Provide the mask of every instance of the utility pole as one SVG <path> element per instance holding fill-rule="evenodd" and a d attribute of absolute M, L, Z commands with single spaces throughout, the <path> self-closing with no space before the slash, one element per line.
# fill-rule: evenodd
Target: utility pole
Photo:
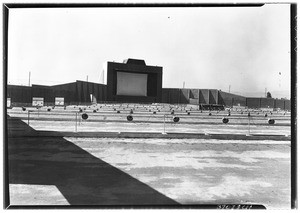
<path fill-rule="evenodd" d="M 27 86 L 30 86 L 30 84 L 31 72 L 29 72 L 29 85 Z"/>
<path fill-rule="evenodd" d="M 185 87 L 185 80 L 183 83 L 183 90 Z"/>
<path fill-rule="evenodd" d="M 87 77 L 86 81 L 88 82 L 88 74 Z"/>
<path fill-rule="evenodd" d="M 229 85 L 229 92 L 230 94 L 231 85 Z"/>
<path fill-rule="evenodd" d="M 102 72 L 102 82 L 104 85 L 104 69 Z"/>
<path fill-rule="evenodd" d="M 267 88 L 265 88 L 265 97 L 267 97 Z"/>

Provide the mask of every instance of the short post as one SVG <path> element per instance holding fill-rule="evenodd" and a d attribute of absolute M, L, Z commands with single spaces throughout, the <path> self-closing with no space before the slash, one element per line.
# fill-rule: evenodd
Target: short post
<path fill-rule="evenodd" d="M 28 109 L 28 124 L 29 126 L 30 116 L 30 111 Z"/>
<path fill-rule="evenodd" d="M 248 118 L 248 135 L 250 135 L 250 115 Z"/>
<path fill-rule="evenodd" d="M 164 127 L 163 134 L 167 134 L 165 132 L 165 117 L 166 115 L 164 113 Z"/>
<path fill-rule="evenodd" d="M 77 112 L 75 112 L 75 132 L 77 132 Z"/>
<path fill-rule="evenodd" d="M 80 115 L 82 114 L 78 113 L 78 121 L 79 127 L 81 124 L 81 120 L 82 122 L 81 117 Z"/>

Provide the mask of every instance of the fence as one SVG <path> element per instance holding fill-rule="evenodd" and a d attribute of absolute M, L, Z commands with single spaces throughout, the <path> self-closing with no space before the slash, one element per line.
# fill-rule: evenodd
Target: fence
<path fill-rule="evenodd" d="M 171 132 L 175 129 L 190 128 L 194 131 L 199 132 L 194 125 L 196 124 L 219 125 L 246 125 L 249 136 L 253 125 L 255 129 L 259 129 L 258 125 L 269 125 L 286 126 L 291 124 L 280 124 L 280 119 L 275 121 L 274 116 L 285 116 L 285 113 L 281 112 L 278 115 L 270 111 L 262 112 L 261 110 L 255 111 L 246 108 L 232 109 L 227 108 L 225 111 L 213 111 L 202 109 L 192 108 L 188 105 L 178 105 L 150 104 L 146 105 L 124 104 L 103 104 L 97 108 L 88 106 L 74 106 L 66 108 L 58 107 L 53 108 L 49 107 L 31 107 L 19 109 L 12 109 L 8 112 L 10 116 L 17 117 L 27 121 L 28 125 L 36 125 L 40 128 L 49 130 L 62 131 L 82 132 L 99 130 L 98 124 L 104 128 L 100 130 L 105 132 L 105 126 L 109 126 L 118 132 L 129 129 L 139 132 L 139 130 L 143 131 L 150 127 L 154 130 L 166 134 Z M 187 124 L 190 126 L 184 126 L 178 127 L 178 124 Z M 128 122 L 129 126 L 123 125 Z M 114 122 L 119 123 L 114 126 Z M 42 124 L 41 121 L 47 121 Z M 246 131 L 246 127 L 242 128 Z M 289 119 L 288 117 L 282 119 Z M 58 121 L 60 123 L 54 123 Z M 45 124 L 45 126 L 40 126 Z"/>

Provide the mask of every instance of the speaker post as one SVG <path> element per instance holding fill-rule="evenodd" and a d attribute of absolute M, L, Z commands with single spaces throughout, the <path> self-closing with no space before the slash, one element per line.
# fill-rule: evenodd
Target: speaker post
<path fill-rule="evenodd" d="M 29 126 L 30 116 L 30 111 L 28 109 L 28 124 Z"/>
<path fill-rule="evenodd" d="M 248 116 L 248 136 L 250 136 L 250 116 Z"/>
<path fill-rule="evenodd" d="M 165 129 L 165 117 L 166 115 L 164 113 L 164 123 L 163 128 L 164 126 L 163 133 L 161 134 L 166 134 Z"/>
<path fill-rule="evenodd" d="M 75 112 L 75 132 L 77 132 L 77 112 Z"/>

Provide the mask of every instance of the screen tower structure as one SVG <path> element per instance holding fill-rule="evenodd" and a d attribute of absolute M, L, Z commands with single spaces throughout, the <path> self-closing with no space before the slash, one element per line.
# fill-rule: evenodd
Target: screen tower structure
<path fill-rule="evenodd" d="M 155 103 L 161 103 L 162 99 L 162 72 L 163 68 L 158 66 L 147 66 L 144 60 L 134 59 L 128 59 L 121 63 L 111 62 L 107 62 L 107 100 L 115 102 L 133 102 L 138 103 L 142 102 Z"/>

